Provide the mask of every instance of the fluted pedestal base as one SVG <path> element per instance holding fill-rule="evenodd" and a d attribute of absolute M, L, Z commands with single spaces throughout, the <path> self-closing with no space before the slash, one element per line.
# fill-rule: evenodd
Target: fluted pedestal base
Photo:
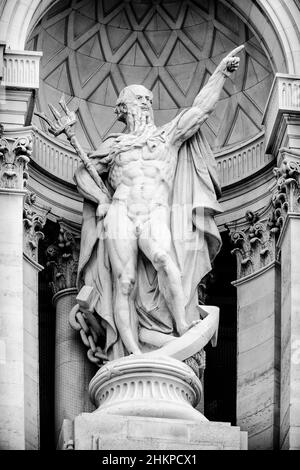
<path fill-rule="evenodd" d="M 208 421 L 200 412 L 194 409 L 200 401 L 202 390 L 201 383 L 190 367 L 178 360 L 168 357 L 159 357 L 155 358 L 142 356 L 130 356 L 112 361 L 100 369 L 91 381 L 89 389 L 90 397 L 97 409 L 94 413 L 98 415 L 102 413 L 127 416 L 136 416 L 193 420 L 199 422 Z"/>
<path fill-rule="evenodd" d="M 140 355 L 128 357 L 113 361 L 100 369 L 90 383 L 89 391 L 91 399 L 98 409 L 91 413 L 82 413 L 74 419 L 74 426 L 65 420 L 61 434 L 59 447 L 63 449 L 72 448 L 76 450 L 99 450 L 180 449 L 239 449 L 247 447 L 247 433 L 241 433 L 240 427 L 233 427 L 228 423 L 211 423 L 198 411 L 194 409 L 201 397 L 201 383 L 191 369 L 185 364 L 169 357 L 154 357 Z"/>

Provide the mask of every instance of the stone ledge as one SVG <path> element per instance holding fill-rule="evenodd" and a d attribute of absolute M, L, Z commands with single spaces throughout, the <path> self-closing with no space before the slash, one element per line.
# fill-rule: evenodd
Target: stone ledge
<path fill-rule="evenodd" d="M 238 426 L 232 426 L 228 423 L 218 423 L 214 422 L 196 423 L 192 421 L 179 419 L 152 418 L 112 415 L 95 411 L 91 413 L 82 413 L 74 419 L 74 434 L 71 436 L 72 422 L 64 422 L 59 442 L 59 450 L 67 448 L 68 441 L 73 440 L 75 450 L 130 450 L 149 449 L 154 450 L 159 449 L 163 450 L 180 449 L 209 450 L 247 450 L 247 433 L 241 431 Z"/>

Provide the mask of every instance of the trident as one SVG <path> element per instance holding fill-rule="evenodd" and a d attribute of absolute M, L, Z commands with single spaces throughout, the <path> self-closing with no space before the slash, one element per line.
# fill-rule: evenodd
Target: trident
<path fill-rule="evenodd" d="M 54 121 L 51 121 L 44 112 L 36 112 L 34 113 L 45 121 L 49 126 L 48 131 L 56 137 L 63 133 L 65 134 L 68 140 L 85 166 L 88 172 L 93 179 L 102 191 L 107 197 L 110 202 L 111 198 L 108 190 L 104 184 L 96 169 L 91 162 L 88 156 L 81 147 L 75 135 L 74 126 L 77 121 L 75 111 L 70 111 L 66 104 L 64 93 L 59 102 L 60 106 L 66 115 L 62 115 L 51 103 L 48 106 L 54 117 Z"/>

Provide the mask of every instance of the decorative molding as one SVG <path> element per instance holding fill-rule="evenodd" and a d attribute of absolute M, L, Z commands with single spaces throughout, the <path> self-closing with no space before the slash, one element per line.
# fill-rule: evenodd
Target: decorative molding
<path fill-rule="evenodd" d="M 23 213 L 24 235 L 24 252 L 28 257 L 37 262 L 38 260 L 38 246 L 39 240 L 44 239 L 44 235 L 42 230 L 46 222 L 48 212 L 52 209 L 42 208 L 36 205 L 36 194 L 31 192 L 27 192 L 25 196 L 24 203 Z"/>
<path fill-rule="evenodd" d="M 33 138 L 33 160 L 41 167 L 58 178 L 74 185 L 75 187 L 73 176 L 79 165 L 81 163 L 79 158 L 71 146 L 66 143 L 64 143 L 40 130 L 34 127 Z"/>
<path fill-rule="evenodd" d="M 246 211 L 245 218 L 238 222 L 233 222 L 226 225 L 233 247 L 231 253 L 236 255 L 237 261 L 237 279 L 243 278 L 250 275 L 267 266 L 275 260 L 276 256 L 276 241 L 279 235 L 281 227 L 280 221 L 276 218 L 272 201 L 268 206 L 261 214 L 250 211 Z"/>
<path fill-rule="evenodd" d="M 51 279 L 50 284 L 53 294 L 56 294 L 65 289 L 75 288 L 76 286 L 77 273 L 79 254 L 80 237 L 78 232 L 76 231 L 62 220 L 59 221 L 59 232 L 57 241 L 49 246 L 46 251 L 47 262 L 46 265 Z"/>
<path fill-rule="evenodd" d="M 225 187 L 242 180 L 254 174 L 269 164 L 273 160 L 273 156 L 265 153 L 265 139 L 264 132 L 261 133 L 243 144 L 228 150 L 228 149 L 214 154 L 216 161 L 220 182 L 222 187 Z"/>
<path fill-rule="evenodd" d="M 29 175 L 28 174 L 28 165 L 32 152 L 32 138 L 30 134 L 13 139 L 5 138 L 0 136 L 0 188 L 13 189 L 25 189 Z"/>
<path fill-rule="evenodd" d="M 266 151 L 271 153 L 276 154 L 281 146 L 288 144 L 283 142 L 284 135 L 294 131 L 291 129 L 287 129 L 289 125 L 289 119 L 293 117 L 299 120 L 300 110 L 300 76 L 294 75 L 281 74 L 277 73 L 274 80 L 268 99 L 262 121 L 265 127 L 265 137 Z M 298 142 L 300 146 L 299 132 L 298 130 Z M 296 145 L 290 145 L 293 147 Z"/>
<path fill-rule="evenodd" d="M 200 400 L 202 392 L 201 382 L 187 365 L 175 359 L 168 357 L 135 356 L 131 355 L 123 358 L 111 361 L 103 366 L 92 379 L 89 386 L 89 394 L 92 401 L 97 407 L 97 412 L 136 416 L 140 416 L 143 410 L 143 416 L 177 419 L 207 420 L 201 413 L 193 409 Z"/>
<path fill-rule="evenodd" d="M 3 78 L 4 72 L 4 55 L 5 47 L 6 47 L 5 43 L 4 43 L 0 41 L 0 85 Z"/>
<path fill-rule="evenodd" d="M 252 175 L 268 165 L 273 158 L 272 155 L 265 154 L 264 147 L 264 131 L 257 136 L 250 139 L 241 146 L 236 147 L 215 153 L 216 162 L 221 186 L 228 186 Z M 33 126 L 33 160 L 41 167 L 56 177 L 69 183 L 74 184 L 73 174 L 81 163 L 79 158 L 71 146 L 52 137 L 48 134 Z"/>
<path fill-rule="evenodd" d="M 254 272 L 253 273 L 236 280 L 231 282 L 232 285 L 236 287 L 256 278 L 260 276 L 271 269 L 275 267 L 276 268 L 280 267 L 280 263 L 278 260 L 274 260 L 274 261 Z"/>
<path fill-rule="evenodd" d="M 5 49 L 3 56 L 3 80 L 1 84 L 6 87 L 16 87 L 24 89 L 39 89 L 39 65 L 40 59 L 43 54 L 42 52 L 32 51 L 12 51 Z"/>

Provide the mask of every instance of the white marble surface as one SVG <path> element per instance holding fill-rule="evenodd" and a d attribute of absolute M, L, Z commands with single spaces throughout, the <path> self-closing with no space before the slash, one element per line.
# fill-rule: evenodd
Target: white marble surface
<path fill-rule="evenodd" d="M 2 355 L 0 363 L 0 449 L 25 449 L 24 408 L 24 345 L 23 330 L 24 326 L 23 309 L 23 223 L 22 219 L 23 201 L 23 191 L 6 192 L 0 190 L 0 339 L 2 346 Z"/>
<path fill-rule="evenodd" d="M 249 434 L 249 449 L 272 449 L 276 444 L 278 433 L 278 395 L 279 389 L 278 382 L 279 378 L 278 363 L 278 343 L 276 338 L 278 322 L 276 317 L 279 313 L 279 300 L 276 294 L 279 280 L 276 274 L 276 264 L 272 263 L 269 268 L 249 276 L 245 281 L 241 280 L 237 282 L 238 316 L 238 333 L 237 337 L 238 345 L 237 370 L 237 422 L 243 430 L 247 430 Z"/>

